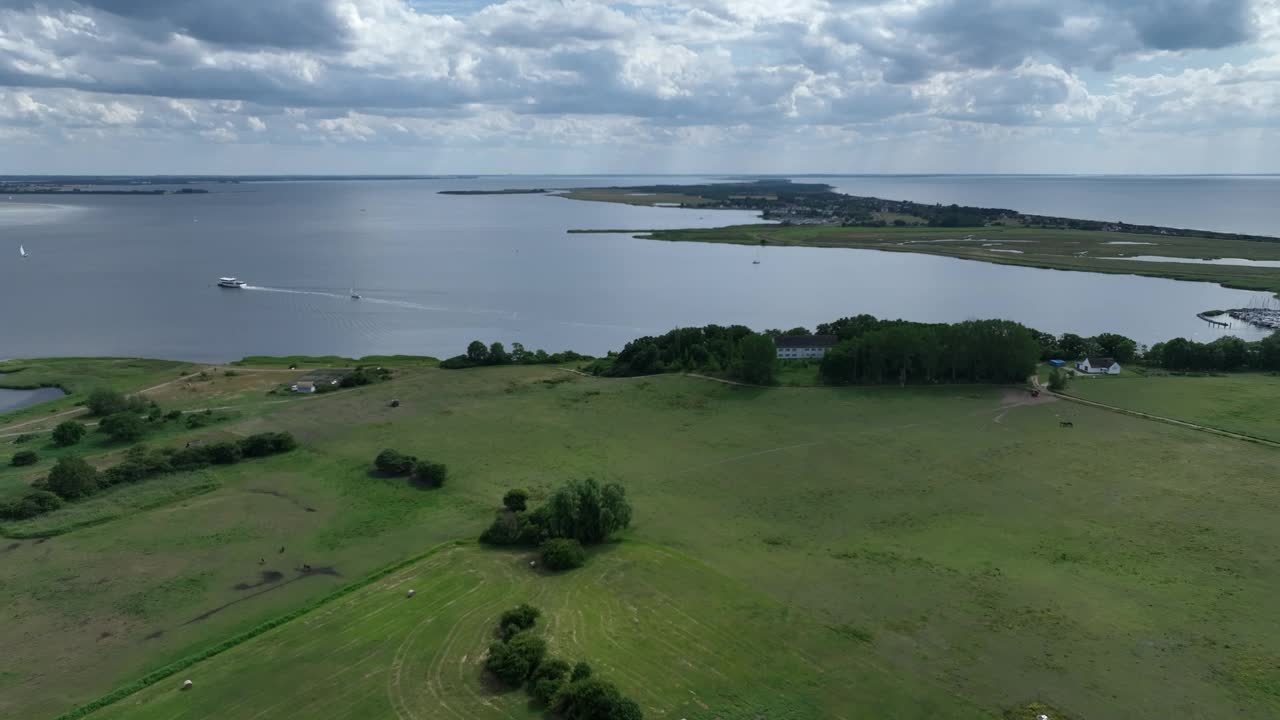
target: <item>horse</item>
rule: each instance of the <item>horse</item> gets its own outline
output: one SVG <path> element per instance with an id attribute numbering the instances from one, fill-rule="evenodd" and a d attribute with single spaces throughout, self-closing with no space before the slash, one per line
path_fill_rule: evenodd
<path id="1" fill-rule="evenodd" d="M 1060 421 L 1058 425 L 1062 428 L 1074 428 L 1073 422 L 1069 421 Z"/>

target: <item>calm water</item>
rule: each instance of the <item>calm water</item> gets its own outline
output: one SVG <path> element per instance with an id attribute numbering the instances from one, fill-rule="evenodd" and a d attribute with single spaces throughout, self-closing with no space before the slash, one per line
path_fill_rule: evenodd
<path id="1" fill-rule="evenodd" d="M 254 354 L 457 354 L 472 338 L 601 354 L 637 336 L 697 323 L 742 323 L 756 328 L 804 326 L 854 313 L 935 321 L 1005 316 L 1050 332 L 1121 332 L 1149 343 L 1179 335 L 1209 340 L 1221 333 L 1193 317 L 1201 309 L 1242 307 L 1267 296 L 1204 284 L 1125 276 L 1045 271 L 910 254 L 769 247 L 755 266 L 756 248 L 637 240 L 624 235 L 569 235 L 567 229 L 713 226 L 754 221 L 750 213 L 631 207 L 542 196 L 440 196 L 437 190 L 455 188 L 555 187 L 670 182 L 670 178 L 519 177 L 423 181 L 257 183 L 212 186 L 208 195 L 149 197 L 90 196 L 52 198 L 60 207 L 0 211 L 0 357 L 63 355 L 131 355 L 214 361 Z M 901 198 L 902 178 L 844 178 L 831 181 L 850 191 Z M 250 290 L 221 290 L 213 284 L 223 274 L 248 280 Z M 1078 206 L 1053 210 L 1069 215 L 1097 216 Z M 1252 338 L 1260 333 L 1240 327 L 1231 331 Z M 1023 207 L 1010 196 L 996 204 Z M 1276 213 L 1264 202 L 1255 213 Z M 1146 195 L 1134 205 L 1158 202 Z M 18 258 L 19 243 L 31 256 Z M 352 287 L 365 299 L 349 299 Z"/>
<path id="2" fill-rule="evenodd" d="M 41 388 L 26 390 L 20 390 L 0 388 L 0 413 L 12 411 L 58 398 L 65 394 L 60 388 Z M 0 373 L 1 377 L 5 373 Z"/>

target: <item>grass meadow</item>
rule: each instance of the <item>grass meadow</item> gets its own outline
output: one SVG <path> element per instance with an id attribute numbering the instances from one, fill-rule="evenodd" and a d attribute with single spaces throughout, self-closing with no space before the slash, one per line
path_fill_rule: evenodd
<path id="1" fill-rule="evenodd" d="M 478 662 L 497 614 L 525 599 L 548 613 L 542 628 L 556 653 L 593 663 L 656 718 L 989 717 L 1040 701 L 1068 718 L 1264 717 L 1280 713 L 1279 523 L 1275 449 L 998 387 L 745 389 L 683 376 L 595 380 L 547 367 L 500 367 L 451 372 L 411 366 L 389 383 L 281 404 L 246 405 L 225 433 L 291 430 L 303 445 L 294 453 L 207 471 L 218 488 L 43 540 L 12 540 L 0 545 L 0 602 L 17 621 L 0 626 L 0 717 L 53 717 L 167 664 L 325 596 L 385 566 L 449 543 L 430 557 L 90 715 L 105 718 L 285 717 L 307 707 L 330 717 L 534 717 L 523 692 L 499 693 L 482 681 Z M 521 486 L 541 498 L 564 479 L 588 476 L 625 483 L 635 512 L 633 527 L 577 571 L 549 576 L 529 570 L 526 555 L 485 550 L 473 543 L 506 488 Z M 451 479 L 438 491 L 369 475 L 369 461 L 386 446 L 448 464 Z M 186 676 L 197 682 L 189 693 L 176 690 Z"/>

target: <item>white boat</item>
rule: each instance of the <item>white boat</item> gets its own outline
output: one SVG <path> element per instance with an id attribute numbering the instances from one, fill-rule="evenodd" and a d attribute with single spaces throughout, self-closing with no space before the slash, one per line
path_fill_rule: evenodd
<path id="1" fill-rule="evenodd" d="M 24 246 L 20 245 L 20 256 L 24 258 L 28 256 L 27 252 L 25 250 Z"/>
<path id="2" fill-rule="evenodd" d="M 239 280 L 233 277 L 223 277 L 218 280 L 217 286 L 225 288 L 241 289 L 245 287 L 247 283 L 245 281 Z"/>
<path id="3" fill-rule="evenodd" d="M 361 299 L 362 296 L 354 291 L 354 289 L 351 289 L 350 294 L 351 299 Z"/>

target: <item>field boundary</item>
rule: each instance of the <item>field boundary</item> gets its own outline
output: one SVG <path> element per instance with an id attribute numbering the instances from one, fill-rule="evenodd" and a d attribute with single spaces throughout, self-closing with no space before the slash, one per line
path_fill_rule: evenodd
<path id="1" fill-rule="evenodd" d="M 54 720 L 77 720 L 132 695 L 203 661 L 213 657 L 299 618 L 332 602 L 371 585 L 381 579 L 420 562 L 449 547 L 457 547 L 469 542 L 464 540 L 451 540 L 434 546 L 423 552 L 409 558 L 393 563 L 297 609 L 268 620 L 218 643 L 153 671 L 133 682 L 118 688 L 100 697 L 57 716 Z"/>
<path id="2" fill-rule="evenodd" d="M 49 538 L 58 536 L 75 531 L 108 523 L 136 513 L 149 511 L 212 492 L 222 487 L 222 483 L 216 480 L 209 480 L 203 483 L 191 487 L 183 494 L 141 505 L 126 512 L 75 522 L 49 529 L 24 532 L 20 530 L 16 531 L 9 530 L 7 526 L 0 526 L 0 536 L 14 540 Z"/>
<path id="3" fill-rule="evenodd" d="M 1045 390 L 1050 394 L 1061 399 L 1143 419 L 1155 421 L 1207 433 L 1275 448 L 1280 448 L 1280 442 L 1250 435 L 1221 429 L 1134 410 L 1106 404 L 1059 392 Z"/>

